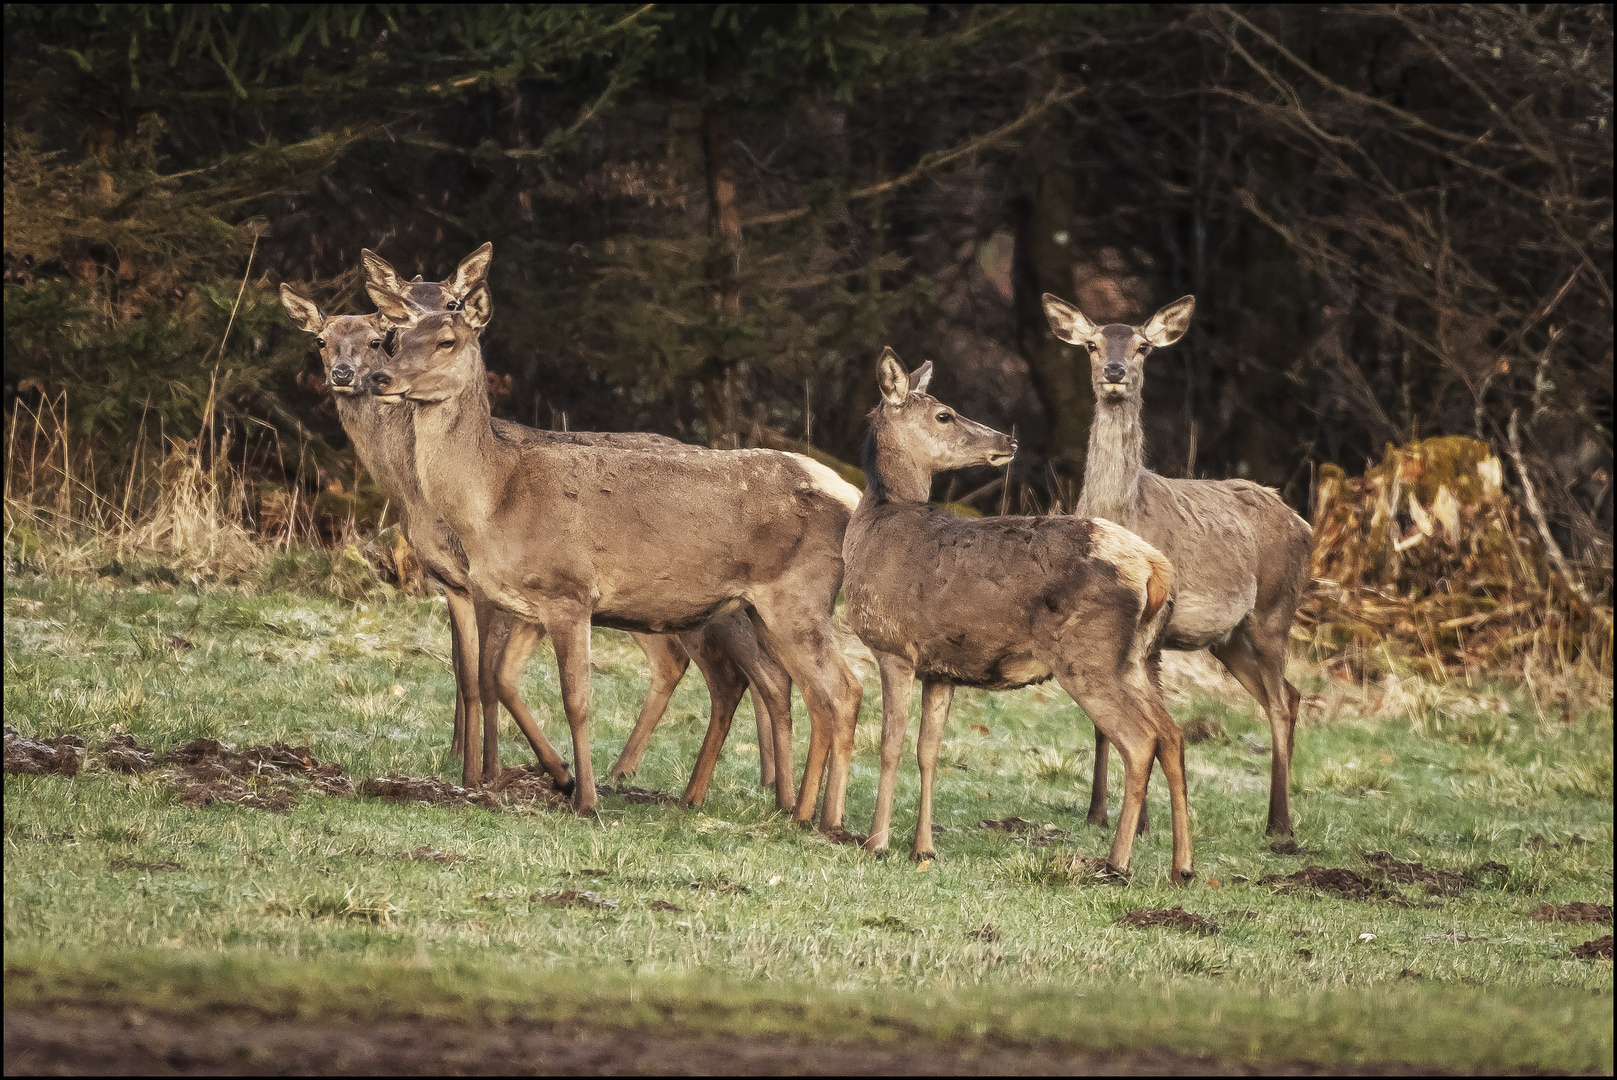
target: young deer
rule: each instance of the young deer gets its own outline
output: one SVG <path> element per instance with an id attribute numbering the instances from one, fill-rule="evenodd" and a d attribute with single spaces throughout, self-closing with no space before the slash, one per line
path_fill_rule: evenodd
<path id="1" fill-rule="evenodd" d="M 514 442 L 492 428 L 478 335 L 490 316 L 486 284 L 479 284 L 459 311 L 422 315 L 396 292 L 372 285 L 367 288 L 383 315 L 402 326 L 394 358 L 369 376 L 369 389 L 381 402 L 411 402 L 418 476 L 428 502 L 444 519 L 464 547 L 471 580 L 492 602 L 548 630 L 555 644 L 562 694 L 575 749 L 575 811 L 592 814 L 597 802 L 588 739 L 590 624 L 662 634 L 694 628 L 725 614 L 747 609 L 761 640 L 803 691 L 812 723 L 809 755 L 794 814 L 801 823 L 813 818 L 821 777 L 830 765 L 821 829 L 839 831 L 861 688 L 835 646 L 830 614 L 842 579 L 841 543 L 853 503 L 824 480 L 829 470 L 800 456 L 768 451 L 713 451 L 689 447 L 661 452 Z M 790 745 L 788 733 L 776 718 L 776 752 Z"/>
<path id="2" fill-rule="evenodd" d="M 310 302 L 283 284 L 282 303 L 295 323 L 316 336 L 340 418 L 364 465 L 400 512 L 405 532 L 430 575 L 443 587 L 449 607 L 456 681 L 456 737 L 451 752 L 464 754 L 463 782 L 473 786 L 498 770 L 494 708 L 503 701 L 542 763 L 565 791 L 573 786 L 564 764 L 544 737 L 517 690 L 517 681 L 538 641 L 526 625 L 514 626 L 511 617 L 479 599 L 470 587 L 458 543 L 439 517 L 426 506 L 415 474 L 414 439 L 408 416 L 353 391 L 382 352 L 385 330 L 374 316 L 325 316 Z M 689 647 L 705 674 L 724 730 L 748 684 L 731 655 L 743 656 L 742 668 L 761 669 L 760 684 L 777 712 L 789 698 L 789 683 L 770 657 L 761 657 L 750 624 L 735 617 L 689 637 Z M 652 664 L 652 689 L 635 734 L 648 736 L 689 663 L 688 649 L 672 636 L 635 635 Z M 556 437 L 630 446 L 681 445 L 657 436 L 616 436 L 591 433 Z M 485 253 L 481 249 L 462 264 L 455 277 L 441 283 L 415 283 L 419 294 L 430 288 L 448 296 L 467 275 L 467 267 Z M 478 715 L 480 698 L 486 705 L 483 756 L 466 736 L 470 716 Z M 486 623 L 490 661 L 479 686 L 479 621 Z M 511 438 L 544 440 L 551 435 L 496 421 Z M 687 801 L 701 802 L 712 768 L 686 791 Z M 772 753 L 772 735 L 760 709 L 760 728 L 770 732 L 771 741 L 759 743 L 764 756 Z M 768 756 L 766 785 L 774 785 L 775 760 Z M 427 303 L 442 298 L 422 295 Z"/>
<path id="3" fill-rule="evenodd" d="M 651 686 L 633 731 L 608 775 L 617 778 L 633 774 L 692 657 L 709 685 L 713 712 L 708 737 L 682 801 L 693 806 L 703 803 L 722 742 L 742 693 L 751 688 L 760 749 L 760 783 L 776 789 L 777 803 L 783 810 L 793 805 L 789 744 L 777 754 L 772 733 L 777 716 L 790 728 L 790 677 L 760 644 L 747 618 L 733 613 L 683 635 L 633 635 L 651 666 Z M 488 634 L 495 647 L 484 666 L 481 691 L 485 730 L 495 723 L 496 700 L 504 702 L 513 715 L 526 708 L 516 690 L 520 675 L 543 636 L 543 630 L 486 605 L 492 622 Z M 403 281 L 388 262 L 367 248 L 361 254 L 368 282 L 402 295 L 419 314 L 458 309 L 476 283 L 486 280 L 493 245 L 486 243 L 461 262 L 454 275 L 442 282 Z M 660 435 L 539 431 L 495 418 L 494 427 L 509 439 L 648 450 L 680 449 L 684 444 Z M 372 407 L 390 411 L 390 422 L 403 428 L 402 469 L 414 481 L 413 428 L 409 417 L 372 402 Z M 777 784 L 777 756 L 786 762 L 786 784 Z M 365 372 L 359 373 L 354 384 L 361 385 Z"/>
<path id="4" fill-rule="evenodd" d="M 877 658 L 882 682 L 883 718 L 879 791 L 867 849 L 880 854 L 888 847 L 896 773 L 906 733 L 912 679 L 922 679 L 922 713 L 917 752 L 921 781 L 919 817 L 911 854 L 918 859 L 933 858 L 931 797 L 938 753 L 955 685 L 1007 691 L 1054 677 L 1119 749 L 1127 774 L 1122 814 L 1108 860 L 1112 869 L 1126 871 L 1153 761 L 1160 761 L 1169 786 L 1173 826 L 1173 879 L 1186 882 L 1193 874 L 1181 731 L 1169 716 L 1146 664 L 1167 617 L 1173 572 L 1169 562 L 1147 543 L 1108 521 L 1053 517 L 963 518 L 927 504 L 932 476 L 941 470 L 1010 462 L 1016 443 L 1002 433 L 969 421 L 924 392 L 931 376 L 930 362 L 908 376 L 890 348 L 880 360 L 881 400 L 871 414 L 863 461 L 868 484 L 844 538 L 848 622 Z"/>
<path id="5" fill-rule="evenodd" d="M 1042 299 L 1055 336 L 1088 350 L 1097 405 L 1090 434 L 1083 490 L 1075 513 L 1087 517 L 1103 517 L 1134 531 L 1169 557 L 1177 570 L 1173 608 L 1162 647 L 1185 652 L 1208 648 L 1267 712 L 1272 732 L 1272 774 L 1267 833 L 1287 836 L 1293 832 L 1288 796 L 1289 773 L 1300 694 L 1284 677 L 1290 626 L 1310 576 L 1311 528 L 1270 489 L 1241 479 L 1207 480 L 1166 478 L 1145 469 L 1141 413 L 1145 358 L 1153 348 L 1171 345 L 1186 333 L 1195 301 L 1189 295 L 1162 308 L 1144 326 L 1094 324 L 1075 307 L 1048 293 Z M 1106 739 L 1097 727 L 1090 822 L 1106 823 Z"/>

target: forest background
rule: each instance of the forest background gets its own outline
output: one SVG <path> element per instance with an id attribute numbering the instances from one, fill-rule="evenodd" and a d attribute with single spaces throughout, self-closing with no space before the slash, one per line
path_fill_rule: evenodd
<path id="1" fill-rule="evenodd" d="M 1392 445 L 1438 435 L 1472 435 L 1512 463 L 1507 489 L 1531 482 L 1572 573 L 1600 598 L 1610 591 L 1612 506 L 1612 8 L 1608 5 L 1375 7 L 924 5 L 170 6 L 5 6 L 4 326 L 9 488 L 51 472 L 60 518 L 138 521 L 173 488 L 179 457 L 234 467 L 229 505 L 250 531 L 331 539 L 372 530 L 387 510 L 345 444 L 310 342 L 282 316 L 275 288 L 292 281 L 332 312 L 365 311 L 358 251 L 372 246 L 406 273 L 440 277 L 476 245 L 493 239 L 496 318 L 486 341 L 497 413 L 546 428 L 659 431 L 713 446 L 806 444 L 856 462 L 881 345 L 937 365 L 936 392 L 968 415 L 1017 434 L 1024 449 L 1007 475 L 981 470 L 946 479 L 935 494 L 989 512 L 1070 509 L 1080 484 L 1092 401 L 1085 359 L 1049 334 L 1038 299 L 1046 290 L 1074 300 L 1096 321 L 1138 321 L 1185 292 L 1198 297 L 1192 332 L 1150 362 L 1146 389 L 1149 463 L 1165 475 L 1244 476 L 1274 486 L 1308 517 L 1325 462 L 1357 474 Z"/>

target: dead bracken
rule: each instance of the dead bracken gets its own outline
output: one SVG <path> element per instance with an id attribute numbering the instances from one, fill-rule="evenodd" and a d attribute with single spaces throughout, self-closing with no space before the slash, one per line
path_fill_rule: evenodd
<path id="1" fill-rule="evenodd" d="M 1216 934 L 1219 930 L 1218 924 L 1198 914 L 1185 911 L 1181 905 L 1168 909 L 1131 909 L 1114 921 L 1116 925 L 1132 928 L 1163 927 L 1201 934 Z"/>
<path id="2" fill-rule="evenodd" d="M 1575 902 L 1558 905 L 1545 903 L 1531 913 L 1529 918 L 1542 922 L 1593 923 L 1611 923 L 1613 918 L 1612 906 L 1585 902 Z"/>

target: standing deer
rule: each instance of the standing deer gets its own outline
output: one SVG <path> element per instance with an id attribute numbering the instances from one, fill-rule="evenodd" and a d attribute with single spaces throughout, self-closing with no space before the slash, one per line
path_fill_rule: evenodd
<path id="1" fill-rule="evenodd" d="M 1182 734 L 1169 716 L 1147 665 L 1167 617 L 1174 570 L 1162 554 L 1130 532 L 1107 521 L 1054 517 L 963 518 L 927 504 L 932 477 L 939 471 L 981 464 L 1006 465 L 1015 453 L 1015 440 L 960 416 L 925 392 L 932 373 L 930 361 L 908 376 L 890 348 L 880 360 L 881 400 L 871 414 L 863 461 L 868 483 L 845 537 L 847 618 L 879 663 L 883 704 L 880 781 L 867 849 L 880 854 L 888 847 L 896 773 L 905 738 L 913 679 L 922 679 L 922 708 L 917 753 L 922 788 L 912 857 L 933 858 L 931 796 L 939 749 L 956 684 L 1004 691 L 1054 678 L 1119 749 L 1127 775 L 1123 808 L 1108 860 L 1114 871 L 1126 871 L 1153 761 L 1160 761 L 1169 786 L 1173 827 L 1173 879 L 1187 882 L 1193 875 Z"/>
<path id="2" fill-rule="evenodd" d="M 861 688 L 837 648 L 830 616 L 842 578 L 842 538 L 853 506 L 825 479 L 831 471 L 803 457 L 772 451 L 714 451 L 689 447 L 657 453 L 592 446 L 517 443 L 492 428 L 479 337 L 490 311 L 486 282 L 467 295 L 462 310 L 423 315 L 398 293 L 372 284 L 367 287 L 381 314 L 402 327 L 393 359 L 370 374 L 368 388 L 380 401 L 406 405 L 414 422 L 416 463 L 423 494 L 462 543 L 472 583 L 495 604 L 548 631 L 554 641 L 564 704 L 575 748 L 575 812 L 592 815 L 597 802 L 588 737 L 590 624 L 648 633 L 678 632 L 746 608 L 763 643 L 802 690 L 812 722 L 809 755 L 794 814 L 799 823 L 813 818 L 822 776 L 828 781 L 820 828 L 839 832 Z M 777 716 L 774 734 L 777 756 L 790 739 Z"/>
<path id="3" fill-rule="evenodd" d="M 385 330 L 374 316 L 325 316 L 311 303 L 283 284 L 280 298 L 295 323 L 316 336 L 341 420 L 365 466 L 401 512 L 405 532 L 430 575 L 443 587 L 449 607 L 457 687 L 455 751 L 465 755 L 464 782 L 472 786 L 498 767 L 493 710 L 503 701 L 546 769 L 565 791 L 573 786 L 566 767 L 542 734 L 517 690 L 517 681 L 538 639 L 486 602 L 479 603 L 469 585 L 458 543 L 439 517 L 426 506 L 415 473 L 413 436 L 408 417 L 355 391 L 369 366 L 381 356 Z M 759 655 L 754 634 L 744 620 L 734 617 L 690 636 L 689 647 L 708 679 L 715 714 L 725 728 L 748 683 L 730 657 L 743 656 L 741 667 L 759 671 L 756 680 L 778 711 L 789 698 L 789 682 L 771 658 Z M 687 648 L 671 636 L 640 635 L 636 638 L 652 663 L 652 691 L 635 732 L 649 735 L 689 662 Z M 543 433 L 495 420 L 515 439 L 590 441 L 629 446 L 682 445 L 659 436 Z M 465 286 L 469 267 L 487 252 L 480 248 L 448 281 L 418 286 L 417 290 L 438 289 L 440 299 Z M 481 700 L 486 703 L 484 753 L 480 759 L 465 731 Z M 491 663 L 484 666 L 485 683 L 478 687 L 479 617 L 487 624 Z M 773 732 L 760 709 L 760 730 L 769 732 L 771 741 L 759 743 L 769 769 L 764 783 L 774 785 Z M 685 793 L 687 802 L 701 802 L 712 767 Z"/>
<path id="4" fill-rule="evenodd" d="M 1289 631 L 1301 596 L 1310 581 L 1311 528 L 1270 489 L 1241 479 L 1209 480 L 1166 478 L 1145 468 L 1141 416 L 1145 358 L 1153 348 L 1174 344 L 1187 331 L 1195 299 L 1188 295 L 1160 309 L 1143 327 L 1124 324 L 1094 325 L 1080 310 L 1050 294 L 1043 294 L 1044 310 L 1057 338 L 1088 350 L 1097 405 L 1089 439 L 1084 486 L 1075 513 L 1112 520 L 1135 532 L 1166 554 L 1177 569 L 1174 604 L 1162 647 L 1179 651 L 1210 650 L 1267 712 L 1272 732 L 1272 770 L 1267 834 L 1290 835 L 1293 831 L 1288 795 L 1289 773 L 1300 694 L 1284 677 Z M 1106 737 L 1098 727 L 1089 822 L 1106 823 Z"/>
<path id="5" fill-rule="evenodd" d="M 703 803 L 720 750 L 741 694 L 751 686 L 760 752 L 760 783 L 775 788 L 780 809 L 792 807 L 790 744 L 776 751 L 772 730 L 778 715 L 790 729 L 790 679 L 760 644 L 747 618 L 735 613 L 683 635 L 633 635 L 651 665 L 651 686 L 633 731 L 608 775 L 616 779 L 635 773 L 647 745 L 692 657 L 707 680 L 713 702 L 713 717 L 691 781 L 680 801 L 688 806 Z M 483 669 L 481 693 L 485 732 L 496 725 L 497 699 L 516 715 L 516 708 L 526 709 L 516 689 L 520 676 L 544 631 L 490 607 L 490 638 L 496 645 Z M 403 281 L 388 262 L 368 248 L 361 251 L 367 282 L 400 294 L 420 314 L 460 308 L 473 286 L 486 279 L 493 245 L 486 243 L 461 262 L 454 275 L 442 282 Z M 493 425 L 510 439 L 649 450 L 679 449 L 685 444 L 660 435 L 537 431 L 496 418 Z M 413 428 L 408 417 L 391 410 L 390 422 L 403 430 L 403 470 L 414 480 Z M 784 784 L 777 782 L 779 760 L 786 763 Z M 849 485 L 842 484 L 845 497 L 857 497 Z M 363 372 L 354 376 L 353 386 L 363 385 Z"/>

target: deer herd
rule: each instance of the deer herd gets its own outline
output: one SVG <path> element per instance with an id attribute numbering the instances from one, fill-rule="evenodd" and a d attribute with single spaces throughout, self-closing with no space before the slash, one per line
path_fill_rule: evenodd
<path id="1" fill-rule="evenodd" d="M 498 774 L 498 707 L 504 704 L 545 769 L 581 815 L 594 815 L 598 799 L 590 740 L 590 626 L 631 632 L 651 665 L 650 694 L 609 777 L 632 775 L 681 677 L 694 659 L 710 688 L 711 718 L 682 804 L 702 803 L 741 697 L 753 694 L 762 783 L 797 822 L 840 836 L 862 686 L 838 648 L 832 610 L 843 592 L 847 622 L 876 658 L 882 689 L 880 779 L 866 851 L 886 852 L 914 680 L 922 682 L 917 754 L 921 786 L 912 858 L 934 859 L 931 799 L 938 755 L 956 685 L 1003 691 L 1054 679 L 1094 722 L 1096 746 L 1089 822 L 1105 825 L 1108 748 L 1121 755 L 1126 786 L 1107 866 L 1126 874 L 1135 836 L 1146 829 L 1145 795 L 1153 764 L 1160 764 L 1171 797 L 1173 881 L 1194 876 L 1182 733 L 1165 708 L 1157 667 L 1161 650 L 1210 650 L 1266 711 L 1274 738 L 1268 833 L 1292 833 L 1287 792 L 1299 693 L 1283 676 L 1289 628 L 1307 579 L 1311 530 L 1272 490 L 1241 480 L 1168 479 L 1145 469 L 1141 401 L 1147 353 L 1176 342 L 1189 327 L 1193 297 L 1170 303 L 1142 326 L 1094 324 L 1075 307 L 1046 293 L 1044 308 L 1055 336 L 1088 351 L 1097 403 L 1076 515 L 964 517 L 928 504 L 933 474 L 974 465 L 1007 465 L 1016 440 L 966 418 L 927 393 L 932 363 L 908 372 L 890 347 L 878 359 L 879 400 L 869 416 L 863 493 L 813 458 L 783 451 L 702 449 L 660 435 L 542 431 L 492 417 L 479 336 L 493 316 L 488 281 L 493 245 L 484 244 L 442 282 L 405 281 L 375 252 L 362 252 L 372 314 L 333 316 L 284 283 L 280 299 L 295 325 L 315 336 L 340 420 L 364 466 L 400 513 L 403 532 L 447 600 L 456 690 L 452 752 L 461 752 L 465 786 Z M 546 633 L 553 642 L 574 764 L 571 773 L 517 690 L 521 673 Z M 790 694 L 795 682 L 811 722 L 807 761 L 795 791 Z"/>

